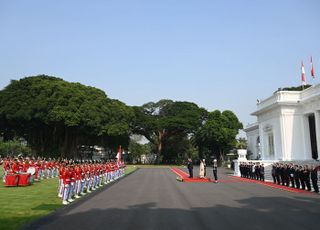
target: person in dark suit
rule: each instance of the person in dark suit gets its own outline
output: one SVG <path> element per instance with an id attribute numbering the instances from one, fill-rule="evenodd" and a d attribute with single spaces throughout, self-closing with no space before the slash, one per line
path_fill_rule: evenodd
<path id="1" fill-rule="evenodd" d="M 189 174 L 189 178 L 193 178 L 193 166 L 192 159 L 190 158 L 188 158 L 187 169 L 188 167 Z"/>
<path id="2" fill-rule="evenodd" d="M 259 170 L 259 175 L 260 179 L 259 177 L 260 181 L 265 181 L 265 171 L 264 164 L 261 164 Z"/>
<path id="3" fill-rule="evenodd" d="M 276 178 L 276 165 L 274 164 L 272 164 L 272 169 L 271 173 L 272 171 L 271 175 L 272 173 L 273 183 L 276 184 L 277 183 Z"/>
<path id="4" fill-rule="evenodd" d="M 284 170 L 285 185 L 288 187 L 290 186 L 290 166 L 287 164 L 286 163 Z"/>
<path id="5" fill-rule="evenodd" d="M 254 179 L 259 180 L 260 180 L 260 165 L 257 163 L 254 167 L 254 175 L 255 173 Z"/>
<path id="6" fill-rule="evenodd" d="M 305 183 L 306 186 L 308 191 L 311 191 L 310 175 L 310 173 L 309 166 L 307 165 L 305 165 L 303 172 L 304 179 Z"/>
<path id="7" fill-rule="evenodd" d="M 239 170 L 240 170 L 241 177 L 244 177 L 244 164 L 241 162 L 239 166 Z"/>
<path id="8" fill-rule="evenodd" d="M 276 164 L 276 170 L 275 175 L 277 183 L 279 186 L 281 183 L 280 176 L 281 172 L 281 168 L 280 164 Z"/>
<path id="9" fill-rule="evenodd" d="M 316 193 L 319 193 L 318 180 L 318 174 L 317 170 L 318 171 L 316 167 L 313 164 L 311 167 L 311 177 L 312 185 L 314 189 L 315 194 Z"/>
<path id="10" fill-rule="evenodd" d="M 217 171 L 218 166 L 217 161 L 215 158 L 213 161 L 213 165 L 212 168 L 213 166 L 213 171 L 214 179 L 215 179 L 214 183 L 217 183 L 218 182 Z"/>
<path id="11" fill-rule="evenodd" d="M 297 189 L 300 189 L 300 182 L 299 177 L 300 173 L 298 165 L 295 165 L 294 168 L 294 176 L 295 184 Z"/>
<path id="12" fill-rule="evenodd" d="M 292 164 L 290 164 L 289 169 L 289 173 L 291 185 L 294 189 L 295 187 L 295 181 L 294 176 L 295 172 L 294 165 Z"/>
<path id="13" fill-rule="evenodd" d="M 302 166 L 299 166 L 299 178 L 301 186 L 301 189 L 304 190 L 305 190 L 306 185 L 305 182 L 304 173 L 303 172 L 304 170 Z"/>
<path id="14" fill-rule="evenodd" d="M 280 164 L 280 173 L 281 183 L 284 187 L 286 179 L 285 178 L 285 165 L 284 164 Z"/>

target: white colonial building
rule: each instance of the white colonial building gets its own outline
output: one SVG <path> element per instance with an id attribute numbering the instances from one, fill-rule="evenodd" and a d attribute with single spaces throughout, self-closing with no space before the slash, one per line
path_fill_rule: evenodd
<path id="1" fill-rule="evenodd" d="M 244 131 L 246 132 L 248 140 L 248 151 L 252 153 L 251 159 L 290 161 L 305 161 L 319 158 L 320 148 L 320 83 L 302 91 L 278 91 L 268 98 L 257 102 L 257 110 L 251 114 L 257 117 L 257 123 L 252 124 L 247 126 Z"/>

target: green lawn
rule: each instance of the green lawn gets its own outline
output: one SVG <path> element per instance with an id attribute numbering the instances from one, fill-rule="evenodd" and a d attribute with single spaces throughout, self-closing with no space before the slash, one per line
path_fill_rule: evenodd
<path id="1" fill-rule="evenodd" d="M 127 165 L 125 171 L 126 175 L 127 175 L 135 171 L 136 169 L 137 171 L 137 167 L 136 167 L 132 165 Z"/>
<path id="2" fill-rule="evenodd" d="M 30 222 L 37 218 L 44 216 L 62 207 L 61 199 L 57 197 L 57 193 L 58 179 L 49 179 L 47 180 L 43 180 L 40 182 L 35 182 L 33 185 L 25 187 L 5 187 L 1 181 L 0 184 L 0 230 L 4 229 L 8 230 L 13 229 L 17 229 L 25 224 Z M 130 174 L 137 169 L 137 167 L 127 166 L 126 170 L 126 174 Z"/>

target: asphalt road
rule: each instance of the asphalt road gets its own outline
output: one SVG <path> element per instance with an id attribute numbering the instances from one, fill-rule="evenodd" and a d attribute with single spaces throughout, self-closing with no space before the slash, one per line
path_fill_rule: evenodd
<path id="1" fill-rule="evenodd" d="M 291 193 L 257 184 L 242 182 L 237 182 L 225 175 L 219 175 L 225 180 L 232 180 L 216 184 L 212 183 L 184 183 L 176 181 L 176 176 L 168 169 L 141 169 L 105 189 L 95 195 L 57 212 L 49 217 L 33 223 L 28 229 L 60 230 L 65 229 L 84 229 L 88 230 L 95 229 L 131 229 L 135 230 L 154 229 L 184 229 L 224 229 L 292 229 L 320 229 L 320 195 Z"/>

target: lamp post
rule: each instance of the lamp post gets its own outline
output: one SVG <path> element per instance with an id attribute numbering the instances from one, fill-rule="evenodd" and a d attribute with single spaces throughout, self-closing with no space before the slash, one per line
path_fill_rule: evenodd
<path id="1" fill-rule="evenodd" d="M 129 150 L 127 153 L 127 159 L 128 157 L 130 161 L 129 155 L 130 153 L 130 152 Z M 128 158 L 127 161 L 126 163 L 128 163 Z"/>
<path id="2" fill-rule="evenodd" d="M 121 154 L 123 157 L 124 158 L 122 158 L 125 163 L 125 151 L 123 150 Z"/>

